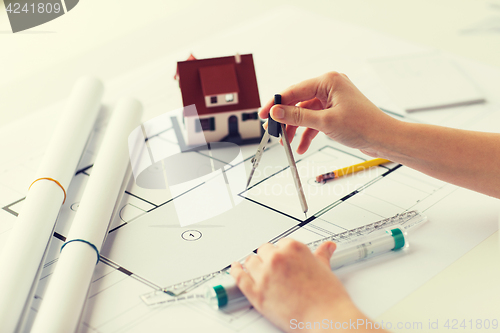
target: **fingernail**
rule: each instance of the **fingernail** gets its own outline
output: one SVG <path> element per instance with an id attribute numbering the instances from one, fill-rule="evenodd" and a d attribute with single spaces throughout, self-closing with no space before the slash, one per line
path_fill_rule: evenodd
<path id="1" fill-rule="evenodd" d="M 285 113 L 284 109 L 280 107 L 277 107 L 272 109 L 272 114 L 273 118 L 281 119 L 284 118 L 284 113 Z"/>
<path id="2" fill-rule="evenodd" d="M 336 248 L 336 244 L 334 243 L 330 243 L 328 247 L 328 249 L 331 256 L 334 252 Z"/>
<path id="3" fill-rule="evenodd" d="M 264 120 L 266 121 L 262 123 L 262 126 L 265 130 L 267 128 L 268 120 Z"/>

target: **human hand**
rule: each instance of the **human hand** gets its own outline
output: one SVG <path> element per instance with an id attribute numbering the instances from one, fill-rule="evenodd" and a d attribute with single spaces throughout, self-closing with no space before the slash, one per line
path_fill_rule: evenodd
<path id="1" fill-rule="evenodd" d="M 275 246 L 268 243 L 261 246 L 257 251 L 257 255 L 248 257 L 244 264 L 246 272 L 239 262 L 232 263 L 231 273 L 240 289 L 257 310 L 284 331 L 293 331 L 291 327 L 291 320 L 295 319 L 299 322 L 305 322 L 322 321 L 323 319 L 343 321 L 347 318 L 366 318 L 357 310 L 340 281 L 331 271 L 329 261 L 332 254 L 335 249 L 335 243 L 331 242 L 323 243 L 313 254 L 305 244 L 286 238 L 279 241 Z"/>
<path id="2" fill-rule="evenodd" d="M 265 104 L 259 113 L 260 118 L 267 119 L 270 112 L 272 118 L 279 122 L 287 124 L 286 128 L 288 136 L 292 141 L 298 126 L 303 126 L 307 127 L 303 133 L 297 150 L 298 154 L 303 154 L 309 147 L 312 141 L 319 131 L 323 132 L 332 139 L 349 147 L 356 148 L 373 157 L 384 157 L 379 153 L 390 132 L 389 128 L 396 126 L 397 121 L 381 111 L 362 94 L 349 79 L 346 75 L 335 72 L 330 72 L 319 77 L 307 80 L 288 88 L 281 93 L 283 104 L 272 107 L 275 101 L 271 100 Z"/>

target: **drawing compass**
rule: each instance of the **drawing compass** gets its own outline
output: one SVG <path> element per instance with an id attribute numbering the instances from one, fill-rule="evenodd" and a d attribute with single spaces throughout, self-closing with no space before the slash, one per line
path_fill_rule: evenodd
<path id="1" fill-rule="evenodd" d="M 249 186 L 255 170 L 257 168 L 269 139 L 270 135 L 277 138 L 281 135 L 286 155 L 292 175 L 302 209 L 305 215 L 308 210 L 307 204 L 299 176 L 286 130 L 285 124 L 280 123 L 276 121 L 269 115 L 268 118 L 268 126 L 263 136 L 256 153 L 252 160 L 252 168 L 247 183 L 247 188 Z M 274 97 L 274 105 L 281 104 L 281 95 L 277 94 Z"/>

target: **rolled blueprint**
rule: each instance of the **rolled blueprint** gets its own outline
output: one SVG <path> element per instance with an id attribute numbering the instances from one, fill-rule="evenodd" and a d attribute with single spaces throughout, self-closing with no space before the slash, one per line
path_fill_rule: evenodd
<path id="1" fill-rule="evenodd" d="M 100 80 L 90 77 L 85 77 L 78 80 L 72 91 L 31 186 L 28 192 L 22 209 L 13 228 L 4 248 L 0 254 L 0 332 L 19 332 L 29 311 L 43 265 L 44 259 L 54 230 L 57 217 L 66 196 L 66 191 L 75 172 L 89 136 L 97 117 L 104 88 Z"/>
<path id="2" fill-rule="evenodd" d="M 118 205 L 126 183 L 131 174 L 128 151 L 128 137 L 132 130 L 139 125 L 142 112 L 141 104 L 133 99 L 127 99 L 119 102 L 113 114 L 93 167 L 92 173 L 86 187 L 77 212 L 51 278 L 33 326 L 31 332 L 47 333 L 68 333 L 76 331 L 87 296 L 95 266 L 99 259 L 99 252 L 107 234 L 111 218 Z"/>

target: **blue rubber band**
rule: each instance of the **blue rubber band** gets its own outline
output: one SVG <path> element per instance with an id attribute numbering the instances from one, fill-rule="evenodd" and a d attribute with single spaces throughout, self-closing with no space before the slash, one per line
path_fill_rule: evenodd
<path id="1" fill-rule="evenodd" d="M 63 249 L 68 243 L 74 242 L 76 241 L 85 243 L 91 246 L 95 251 L 97 255 L 97 260 L 96 265 L 97 265 L 100 259 L 100 255 L 98 250 L 96 246 L 88 241 L 81 239 L 71 239 L 73 240 L 66 241 L 61 247 L 60 253 Z"/>

